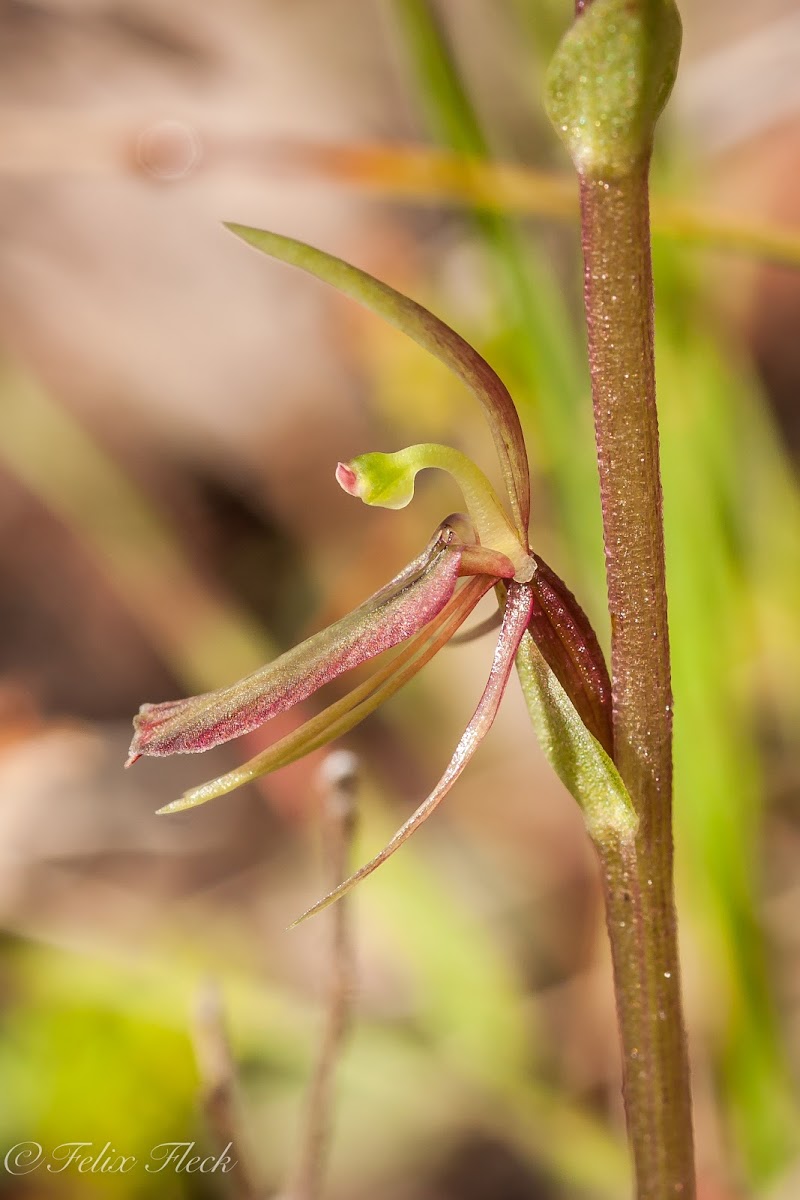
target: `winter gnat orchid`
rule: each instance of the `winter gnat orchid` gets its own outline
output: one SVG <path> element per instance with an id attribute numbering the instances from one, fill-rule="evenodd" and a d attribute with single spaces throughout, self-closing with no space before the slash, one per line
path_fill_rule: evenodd
<path id="1" fill-rule="evenodd" d="M 336 479 L 345 491 L 370 505 L 399 509 L 411 502 L 417 472 L 432 468 L 448 472 L 460 487 L 466 511 L 443 520 L 424 552 L 358 608 L 248 677 L 217 691 L 178 701 L 143 705 L 135 719 L 128 766 L 144 755 L 200 752 L 254 730 L 349 670 L 394 649 L 394 655 L 362 683 L 243 766 L 192 789 L 160 811 L 170 812 L 196 806 L 287 764 L 347 733 L 414 676 L 457 632 L 481 599 L 494 588 L 503 617 L 485 689 L 438 784 L 380 853 L 305 914 L 310 915 L 337 898 L 381 864 L 428 818 L 461 774 L 492 725 L 515 662 L 534 723 L 546 754 L 585 812 L 591 831 L 612 829 L 619 838 L 631 837 L 636 826 L 631 804 L 613 764 L 609 680 L 603 656 L 587 618 L 566 586 L 528 546 L 530 499 L 528 463 L 519 418 L 506 387 L 485 360 L 455 332 L 415 302 L 342 261 L 289 238 L 236 225 L 229 228 L 262 251 L 324 279 L 392 322 L 459 375 L 481 401 L 493 435 L 507 492 L 504 503 L 478 466 L 455 448 L 433 444 L 415 445 L 393 454 L 368 453 L 337 467 Z"/>

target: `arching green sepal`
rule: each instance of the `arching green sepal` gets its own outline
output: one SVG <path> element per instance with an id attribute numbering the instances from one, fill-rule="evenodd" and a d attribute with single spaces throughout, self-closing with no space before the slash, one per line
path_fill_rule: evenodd
<path id="1" fill-rule="evenodd" d="M 298 267 L 323 280 L 384 318 L 441 361 L 471 389 L 482 406 L 493 436 L 513 512 L 514 523 L 521 538 L 526 539 L 530 512 L 530 488 L 529 469 L 520 420 L 506 387 L 491 367 L 468 342 L 427 309 L 361 270 L 323 251 L 286 236 L 233 223 L 225 223 L 228 229 L 263 253 Z"/>

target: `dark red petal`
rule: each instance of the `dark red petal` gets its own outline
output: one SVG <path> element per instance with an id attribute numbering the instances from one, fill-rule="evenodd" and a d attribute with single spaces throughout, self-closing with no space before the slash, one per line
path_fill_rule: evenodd
<path id="1" fill-rule="evenodd" d="M 568 695 L 585 725 L 613 759 L 611 686 L 604 656 L 590 622 L 574 596 L 564 583 L 538 555 L 533 555 L 538 567 L 529 584 L 536 599 L 529 626 L 530 632 L 543 657 Z"/>

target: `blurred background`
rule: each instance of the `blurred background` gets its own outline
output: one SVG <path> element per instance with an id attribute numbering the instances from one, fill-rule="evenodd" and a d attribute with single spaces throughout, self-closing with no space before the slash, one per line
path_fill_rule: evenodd
<path id="1" fill-rule="evenodd" d="M 267 1195 L 278 1195 L 295 1167 L 306 1083 L 322 1029 L 330 914 L 288 934 L 285 926 L 328 886 L 320 830 L 320 754 L 194 812 L 153 815 L 185 788 L 242 761 L 292 725 L 289 719 L 205 756 L 152 761 L 121 771 L 137 706 L 227 683 L 351 608 L 414 556 L 457 499 L 445 478 L 425 478 L 404 513 L 364 509 L 335 486 L 336 460 L 431 439 L 455 443 L 496 473 L 490 438 L 472 397 L 410 342 L 312 279 L 259 256 L 221 228 L 224 219 L 274 228 L 343 255 L 427 304 L 477 345 L 509 384 L 524 420 L 534 474 L 533 545 L 577 592 L 607 646 L 600 527 L 582 313 L 574 182 L 541 110 L 541 70 L 572 14 L 565 0 L 230 1 L 222 6 L 191 0 L 5 0 L 0 22 L 0 1148 L 81 1140 L 141 1157 L 168 1140 L 216 1145 L 203 1111 L 202 995 L 215 979 L 240 1076 L 237 1144 Z M 659 380 L 676 714 L 676 832 L 683 953 L 703 1200 L 789 1200 L 800 1195 L 800 758 L 800 495 L 797 482 L 800 285 L 800 19 L 790 0 L 686 0 L 683 70 L 660 134 L 653 179 Z M 575 805 L 543 762 L 513 680 L 494 731 L 436 819 L 353 897 L 358 986 L 356 1026 L 341 1064 L 327 1196 L 344 1200 L 617 1200 L 628 1193 L 614 1010 L 596 866 Z M 361 762 L 359 859 L 373 852 L 437 780 L 485 682 L 493 644 L 486 639 L 444 650 L 414 683 L 345 740 Z M 248 1194 L 242 1175 L 48 1173 L 43 1166 L 26 1175 L 0 1170 L 1 1197 L 208 1197 Z"/>

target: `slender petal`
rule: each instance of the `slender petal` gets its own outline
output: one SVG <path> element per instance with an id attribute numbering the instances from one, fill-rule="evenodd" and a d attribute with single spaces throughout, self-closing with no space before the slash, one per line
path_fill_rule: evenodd
<path id="1" fill-rule="evenodd" d="M 158 811 L 163 814 L 198 806 L 291 763 L 349 732 L 414 677 L 449 640 L 492 586 L 493 579 L 477 577 L 469 580 L 453 597 L 433 621 L 405 644 L 400 652 L 359 686 L 246 763 L 217 778 L 187 790 L 182 796 Z"/>
<path id="2" fill-rule="evenodd" d="M 229 222 L 226 228 L 264 253 L 298 267 L 323 280 L 378 314 L 409 336 L 461 378 L 483 406 L 495 443 L 519 534 L 526 542 L 530 508 L 530 488 L 528 463 L 519 417 L 506 387 L 488 363 L 458 334 L 422 306 L 361 270 L 314 247 L 281 235 Z"/>
<path id="3" fill-rule="evenodd" d="M 444 774 L 434 790 L 397 832 L 380 853 L 307 911 L 296 921 L 295 925 L 314 915 L 343 896 L 389 858 L 434 811 L 464 770 L 493 723 L 521 642 L 526 631 L 532 609 L 533 599 L 529 586 L 511 583 L 508 588 L 507 603 L 488 681 L 478 705 L 460 740 Z"/>
<path id="4" fill-rule="evenodd" d="M 143 705 L 134 721 L 135 734 L 130 749 L 129 765 L 142 755 L 200 752 L 255 729 L 275 715 L 300 702 L 332 679 L 393 647 L 419 631 L 437 615 L 452 596 L 458 579 L 462 548 L 451 529 L 445 527 L 427 552 L 356 610 L 246 678 L 218 691 L 173 702 Z"/>

